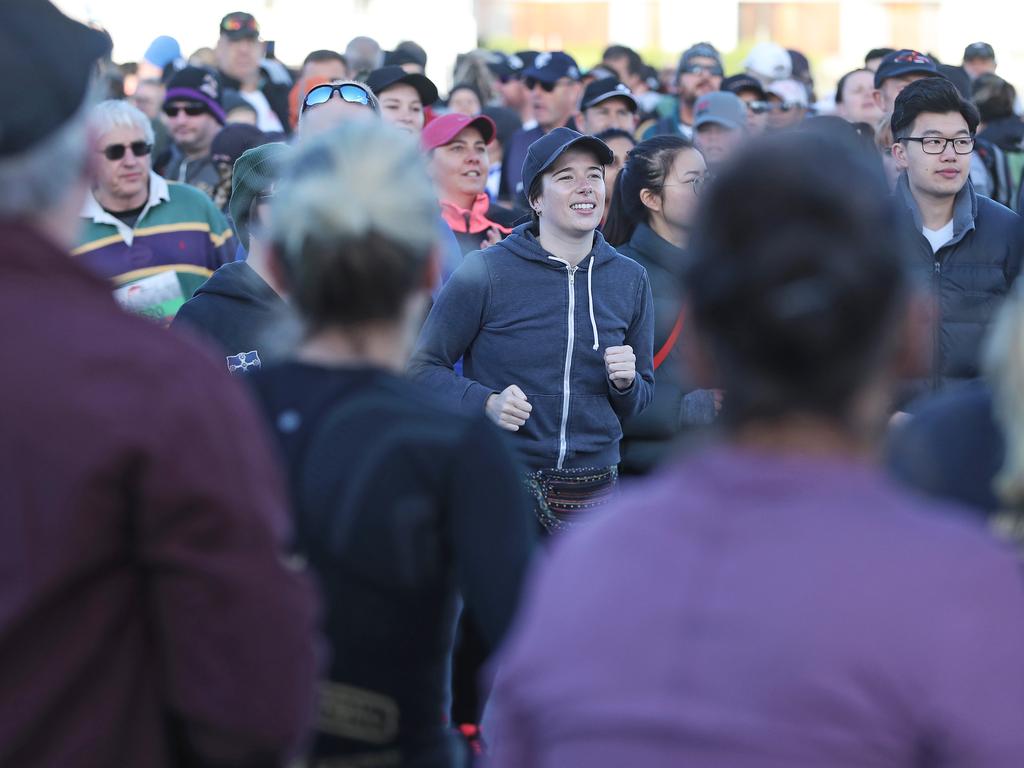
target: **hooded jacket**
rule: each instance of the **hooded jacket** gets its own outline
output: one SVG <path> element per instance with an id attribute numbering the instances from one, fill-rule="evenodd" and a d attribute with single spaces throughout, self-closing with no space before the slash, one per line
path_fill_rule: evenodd
<path id="1" fill-rule="evenodd" d="M 621 471 L 625 474 L 645 474 L 654 468 L 669 453 L 673 441 L 684 427 L 710 424 L 716 416 L 712 392 L 695 388 L 688 378 L 681 352 L 682 340 L 677 338 L 656 372 L 656 391 L 650 406 L 641 414 L 626 421 L 621 447 L 622 461 Z M 618 249 L 621 254 L 638 262 L 647 270 L 652 290 L 654 313 L 654 348 L 655 354 L 667 346 L 680 317 L 682 276 L 688 264 L 687 253 L 662 238 L 644 222 L 636 227 L 629 242 Z"/>
<path id="2" fill-rule="evenodd" d="M 469 254 L 442 291 L 423 328 L 410 367 L 410 374 L 468 413 L 483 412 L 488 398 L 515 383 L 524 391 L 533 408 L 529 420 L 513 435 L 525 464 L 531 469 L 604 467 L 618 464 L 621 420 L 640 414 L 653 398 L 653 305 L 647 273 L 640 265 L 618 253 L 595 231 L 593 251 L 574 268 L 543 250 L 530 224 L 523 224 L 496 246 Z M 630 344 L 636 355 L 636 377 L 629 389 L 619 392 L 608 379 L 603 358 L 606 348 Z M 458 377 L 452 367 L 462 357 L 465 377 Z"/>
<path id="3" fill-rule="evenodd" d="M 187 327 L 212 341 L 225 353 L 228 369 L 232 371 L 259 368 L 266 359 L 264 348 L 269 332 L 281 321 L 286 305 L 277 293 L 245 262 L 233 262 L 218 269 L 180 309 L 171 326 L 176 329 Z"/>
<path id="4" fill-rule="evenodd" d="M 933 371 L 928 388 L 935 390 L 955 381 L 979 377 L 979 355 L 989 322 L 1020 271 L 1023 252 L 1019 217 L 1004 206 L 977 194 L 969 180 L 954 199 L 953 237 L 935 253 L 922 232 L 922 220 L 905 172 L 899 179 L 895 193 L 898 201 L 906 208 L 910 240 L 916 247 L 910 255 L 910 268 L 923 281 L 927 281 L 937 301 L 940 317 L 935 329 Z"/>

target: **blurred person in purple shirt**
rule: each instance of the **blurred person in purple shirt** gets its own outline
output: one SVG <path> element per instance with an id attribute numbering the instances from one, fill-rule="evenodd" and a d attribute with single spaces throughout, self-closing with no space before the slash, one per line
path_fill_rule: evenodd
<path id="1" fill-rule="evenodd" d="M 903 240 L 882 179 L 826 137 L 781 134 L 747 150 L 715 182 L 698 219 L 687 286 L 687 353 L 707 384 L 727 390 L 719 437 L 626 493 L 615 509 L 558 542 L 551 558 L 535 575 L 497 673 L 487 724 L 496 768 L 667 766 L 714 768 L 911 768 L 919 765 L 1012 768 L 1024 762 L 1024 589 L 1019 559 L 958 509 L 900 490 L 873 465 L 897 379 L 926 365 L 918 350 L 928 347 L 927 310 L 902 267 Z"/>

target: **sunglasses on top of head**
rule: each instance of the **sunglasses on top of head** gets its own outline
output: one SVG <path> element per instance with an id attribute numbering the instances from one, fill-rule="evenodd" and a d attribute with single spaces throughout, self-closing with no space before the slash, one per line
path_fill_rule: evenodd
<path id="1" fill-rule="evenodd" d="M 208 112 L 207 106 L 200 104 L 189 104 L 185 105 L 169 104 L 162 108 L 163 113 L 170 118 L 174 118 L 183 112 L 188 116 L 193 117 L 201 115 Z"/>
<path id="2" fill-rule="evenodd" d="M 109 144 L 100 151 L 109 161 L 117 161 L 122 159 L 129 148 L 135 157 L 143 157 L 149 155 L 152 149 L 152 145 L 144 141 L 136 141 L 129 144 Z"/>
<path id="3" fill-rule="evenodd" d="M 323 104 L 330 100 L 335 92 L 339 93 L 340 98 L 346 102 L 370 106 L 370 99 L 367 91 L 355 84 L 324 84 L 312 88 L 306 95 L 303 101 L 302 109 L 303 113 L 309 108 Z"/>

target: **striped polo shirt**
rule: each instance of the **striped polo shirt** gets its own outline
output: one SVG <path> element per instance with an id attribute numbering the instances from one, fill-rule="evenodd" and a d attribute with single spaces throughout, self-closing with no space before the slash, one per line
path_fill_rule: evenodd
<path id="1" fill-rule="evenodd" d="M 92 193 L 88 197 L 82 213 L 83 225 L 77 246 L 71 254 L 95 273 L 112 281 L 116 300 L 127 310 L 168 324 L 177 310 L 218 267 L 233 260 L 238 246 L 236 238 L 223 215 L 204 193 L 187 185 L 168 182 L 151 170 L 149 198 L 134 226 L 130 227 L 102 208 Z"/>

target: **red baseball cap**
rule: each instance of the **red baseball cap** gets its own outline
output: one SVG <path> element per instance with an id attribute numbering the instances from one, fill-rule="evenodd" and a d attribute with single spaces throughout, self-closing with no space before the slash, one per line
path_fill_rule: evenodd
<path id="1" fill-rule="evenodd" d="M 421 134 L 421 147 L 425 152 L 450 143 L 460 132 L 468 127 L 476 127 L 480 132 L 485 144 L 490 144 L 496 133 L 496 126 L 492 119 L 485 115 L 470 116 L 458 113 L 448 113 L 433 120 L 425 126 Z"/>

